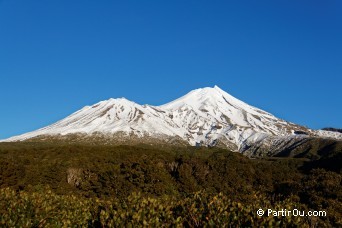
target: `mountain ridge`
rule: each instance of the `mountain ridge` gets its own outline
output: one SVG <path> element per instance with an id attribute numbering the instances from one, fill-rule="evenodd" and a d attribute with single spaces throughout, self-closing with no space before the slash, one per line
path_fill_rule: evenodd
<path id="1" fill-rule="evenodd" d="M 90 106 L 86 106 L 63 119 L 41 129 L 10 138 L 2 141 L 21 141 L 44 136 L 53 136 L 73 134 L 80 134 L 91 135 L 97 133 L 113 138 L 119 133 L 129 141 L 133 134 L 139 138 L 149 137 L 161 140 L 165 139 L 169 140 L 173 137 L 182 139 L 191 145 L 213 146 L 220 145 L 235 151 L 243 152 L 258 145 L 265 150 L 272 145 L 276 145 L 279 140 L 283 142 L 309 137 L 329 137 L 342 140 L 342 134 L 337 132 L 317 131 L 280 119 L 269 113 L 246 103 L 232 96 L 215 85 L 214 87 L 207 87 L 193 90 L 181 97 L 163 105 L 155 106 L 146 104 L 141 105 L 125 98 L 112 98 L 102 101 Z"/>

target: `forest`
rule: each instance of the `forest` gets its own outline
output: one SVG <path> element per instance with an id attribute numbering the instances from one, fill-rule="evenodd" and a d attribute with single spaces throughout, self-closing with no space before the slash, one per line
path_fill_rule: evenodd
<path id="1" fill-rule="evenodd" d="M 46 142 L 18 142 L 14 143 L 0 143 L 0 226 L 11 227 L 48 227 L 52 226 L 121 227 L 151 226 L 166 227 L 210 227 L 214 226 L 231 227 L 269 226 L 310 227 L 337 227 L 342 225 L 342 202 L 341 171 L 342 157 L 341 144 L 337 143 L 326 152 L 322 153 L 318 150 L 292 157 L 271 157 L 252 159 L 238 153 L 218 148 L 193 147 L 160 145 L 156 146 L 143 144 L 135 145 L 109 145 L 105 146 L 78 143 Z M 266 210 L 270 208 L 276 210 L 285 209 L 289 210 L 296 209 L 303 211 L 327 211 L 327 216 L 260 216 L 256 213 L 258 209 Z"/>

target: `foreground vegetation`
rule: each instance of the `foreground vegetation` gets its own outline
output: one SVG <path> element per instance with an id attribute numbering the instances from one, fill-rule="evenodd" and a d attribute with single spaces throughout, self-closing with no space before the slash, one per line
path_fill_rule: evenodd
<path id="1" fill-rule="evenodd" d="M 222 194 L 208 195 L 203 192 L 198 192 L 187 196 L 179 200 L 177 198 L 164 196 L 159 198 L 149 197 L 144 197 L 140 194 L 132 194 L 124 200 L 115 199 L 108 201 L 90 198 L 91 199 L 62 195 L 57 195 L 47 188 L 34 193 L 20 192 L 18 193 L 8 188 L 0 190 L 0 203 L 3 209 L 0 216 L 0 225 L 12 227 L 17 226 L 23 227 L 28 226 L 38 227 L 47 226 L 83 226 L 98 227 L 109 226 L 136 227 L 143 226 L 158 227 L 181 226 L 191 227 L 214 226 L 224 227 L 231 226 L 273 226 L 296 225 L 307 227 L 317 223 L 317 218 L 299 217 L 259 217 L 255 212 L 260 208 L 271 208 L 279 210 L 284 207 L 289 210 L 295 208 L 304 210 L 299 204 L 293 203 L 290 199 L 273 203 L 261 196 L 253 195 L 253 203 L 245 205 L 243 203 L 232 201 L 229 197 Z"/>
<path id="2" fill-rule="evenodd" d="M 36 143 L 0 143 L 0 226 L 38 227 L 51 226 L 71 226 L 76 225 L 93 227 L 114 226 L 181 226 L 190 227 L 213 226 L 301 226 L 305 227 L 342 226 L 341 217 L 342 206 L 341 165 L 333 162 L 339 162 L 341 153 L 338 151 L 321 158 L 325 165 L 320 168 L 320 160 L 293 158 L 249 159 L 239 154 L 216 148 L 156 147 L 144 145 L 134 146 L 97 146 L 72 144 Z M 311 217 L 257 216 L 256 211 L 260 209 L 272 209 L 325 210 L 328 215 L 324 217 Z M 327 158 L 330 162 L 332 169 L 326 165 Z"/>

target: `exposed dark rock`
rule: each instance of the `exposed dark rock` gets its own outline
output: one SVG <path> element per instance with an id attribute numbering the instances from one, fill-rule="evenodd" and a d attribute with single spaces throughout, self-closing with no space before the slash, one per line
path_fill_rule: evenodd
<path id="1" fill-rule="evenodd" d="M 342 133 L 342 129 L 334 128 L 328 127 L 330 128 L 324 128 L 321 130 L 336 132 Z"/>

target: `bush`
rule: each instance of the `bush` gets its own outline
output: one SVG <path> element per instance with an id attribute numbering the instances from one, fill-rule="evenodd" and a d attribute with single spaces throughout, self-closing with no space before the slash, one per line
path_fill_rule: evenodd
<path id="1" fill-rule="evenodd" d="M 293 226 L 308 227 L 312 225 L 312 221 L 305 217 L 265 216 L 257 216 L 256 211 L 260 208 L 265 209 L 270 208 L 277 210 L 285 209 L 290 210 L 295 208 L 301 210 L 305 210 L 304 206 L 297 203 L 290 198 L 276 203 L 270 202 L 263 194 L 257 193 L 251 193 L 254 200 L 252 204 L 245 204 L 231 200 L 230 197 L 222 193 L 216 194 L 209 194 L 204 191 L 197 192 L 184 197 L 178 198 L 166 196 L 160 197 L 146 197 L 139 193 L 133 193 L 124 200 L 113 199 L 109 200 L 105 200 L 96 198 L 88 199 L 83 197 L 60 195 L 55 194 L 50 188 L 45 187 L 33 193 L 21 191 L 17 192 L 9 188 L 0 189 L 0 208 L 2 208 L 0 216 L 0 225 L 11 227 L 41 227 L 49 226 L 65 227 L 75 226 L 106 227 L 171 227 L 202 227 L 206 226 L 231 227 L 238 227 Z M 327 225 L 322 222 L 321 225 Z"/>

